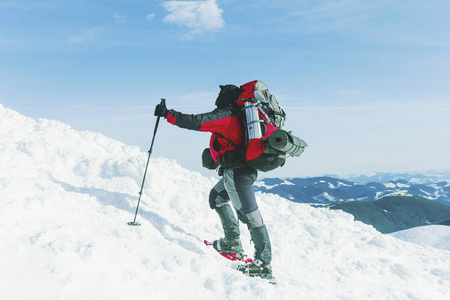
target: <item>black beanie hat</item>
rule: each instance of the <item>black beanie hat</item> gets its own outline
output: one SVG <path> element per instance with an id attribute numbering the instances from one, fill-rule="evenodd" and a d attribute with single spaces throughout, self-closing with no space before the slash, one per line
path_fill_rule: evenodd
<path id="1" fill-rule="evenodd" d="M 219 86 L 221 90 L 215 102 L 215 104 L 218 108 L 222 108 L 230 106 L 236 101 L 241 93 L 241 92 L 240 88 L 234 85 L 230 84 L 224 86 L 222 85 Z"/>

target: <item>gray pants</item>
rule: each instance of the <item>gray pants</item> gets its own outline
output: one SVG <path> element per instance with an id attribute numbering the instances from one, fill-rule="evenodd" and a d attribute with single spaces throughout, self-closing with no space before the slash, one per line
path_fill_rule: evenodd
<path id="1" fill-rule="evenodd" d="M 267 230 L 257 204 L 255 195 L 253 189 L 253 184 L 257 177 L 257 171 L 248 167 L 240 167 L 223 170 L 223 177 L 213 188 L 210 193 L 209 198 L 210 207 L 218 212 L 226 235 L 228 234 L 234 236 L 239 235 L 239 230 L 234 215 L 230 213 L 224 213 L 226 207 L 230 201 L 237 213 L 239 219 L 247 226 L 250 231 L 255 248 L 255 257 L 267 263 L 271 262 L 271 245 Z"/>
<path id="2" fill-rule="evenodd" d="M 237 213 L 239 219 L 249 227 L 247 228 L 257 228 L 263 226 L 264 224 L 263 220 L 258 208 L 253 188 L 253 184 L 257 177 L 257 171 L 248 167 L 241 167 L 237 168 L 232 168 L 224 170 L 222 179 L 212 188 L 209 198 L 210 207 L 213 209 L 227 205 L 230 200 Z"/>

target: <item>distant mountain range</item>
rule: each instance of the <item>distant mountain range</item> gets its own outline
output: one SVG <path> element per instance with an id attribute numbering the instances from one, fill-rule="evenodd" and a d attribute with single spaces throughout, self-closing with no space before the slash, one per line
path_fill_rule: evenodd
<path id="1" fill-rule="evenodd" d="M 379 172 L 370 174 L 344 177 L 343 178 L 349 181 L 363 184 L 373 182 L 386 183 L 390 181 L 405 180 L 413 184 L 429 184 L 444 181 L 450 182 L 450 171 L 430 171 L 423 173 L 389 173 Z M 339 176 L 331 175 L 329 177 L 341 178 Z"/>
<path id="2" fill-rule="evenodd" d="M 295 202 L 327 207 L 331 209 L 342 210 L 353 215 L 355 219 L 373 227 L 383 233 L 390 233 L 419 226 L 432 225 L 450 225 L 450 180 L 443 180 L 450 177 L 450 173 L 442 172 L 438 174 L 404 174 L 382 173 L 353 177 L 345 179 L 332 175 L 308 178 L 267 178 L 257 181 L 254 187 L 256 191 L 276 194 L 280 196 Z"/>
<path id="3" fill-rule="evenodd" d="M 353 215 L 356 218 L 354 219 L 373 226 L 374 228 L 383 233 L 390 233 L 419 226 L 432 225 L 446 225 L 450 216 L 450 206 L 445 205 L 440 203 L 417 196 L 388 196 L 372 201 L 346 201 L 330 204 L 329 209 L 342 210 Z"/>
<path id="4" fill-rule="evenodd" d="M 442 180 L 446 176 L 412 175 L 404 176 L 401 174 L 393 174 L 379 173 L 374 177 L 365 176 L 358 179 L 361 182 L 356 182 L 345 179 L 327 176 L 307 178 L 265 178 L 256 182 L 254 187 L 255 191 L 277 194 L 294 202 L 314 204 L 329 204 L 342 201 L 354 200 L 361 201 L 371 201 L 387 195 L 414 195 L 445 204 L 450 206 L 450 181 Z M 373 178 L 371 181 L 364 183 L 362 182 Z M 410 181 L 403 179 L 408 177 Z M 382 180 L 389 180 L 386 183 Z"/>

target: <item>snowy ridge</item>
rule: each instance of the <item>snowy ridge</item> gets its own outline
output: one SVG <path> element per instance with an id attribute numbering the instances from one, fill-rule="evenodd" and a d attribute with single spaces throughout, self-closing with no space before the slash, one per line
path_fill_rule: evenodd
<path id="1" fill-rule="evenodd" d="M 277 178 L 263 178 L 256 182 L 255 189 L 262 192 L 270 192 L 299 203 L 320 204 L 325 204 L 343 201 L 355 200 L 362 201 L 368 201 L 375 200 L 387 195 L 391 195 L 394 193 L 415 195 L 439 202 L 445 204 L 450 205 L 450 184 L 446 181 L 424 184 L 415 184 L 404 180 L 390 181 L 385 183 L 371 182 L 364 184 L 352 182 L 333 177 L 309 177 L 307 178 L 287 178 L 283 179 Z"/>
<path id="2" fill-rule="evenodd" d="M 412 197 L 414 196 L 405 191 L 394 191 L 394 192 L 380 196 L 381 197 L 377 197 L 377 200 L 387 197 L 396 196 L 401 196 Z"/>
<path id="3" fill-rule="evenodd" d="M 429 184 L 434 182 L 443 181 L 450 181 L 450 170 L 443 170 L 439 171 L 429 171 L 421 173 L 386 173 L 382 172 L 370 173 L 365 175 L 345 176 L 347 180 L 356 182 L 364 184 L 371 182 L 376 182 L 385 183 L 391 181 L 405 180 L 413 184 Z M 331 177 L 337 177 L 335 174 Z"/>
<path id="4" fill-rule="evenodd" d="M 257 193 L 259 204 L 270 233 L 274 250 L 273 268 L 280 285 L 273 286 L 262 280 L 248 278 L 225 266 L 226 262 L 212 250 L 202 245 L 202 239 L 213 239 L 222 235 L 218 217 L 208 206 L 208 193 L 216 180 L 181 168 L 176 162 L 162 158 L 151 159 L 138 220 L 143 226 L 133 228 L 125 224 L 133 218 L 147 153 L 92 132 L 79 132 L 57 121 L 29 119 L 0 105 L 0 256 L 0 293 L 4 299 L 204 299 L 299 299 L 405 299 L 446 299 L 450 291 L 450 251 L 419 246 L 379 233 L 371 227 L 354 221 L 352 216 L 341 212 L 295 203 L 271 194 Z M 241 226 L 244 247 L 251 256 L 252 250 L 247 229 Z"/>

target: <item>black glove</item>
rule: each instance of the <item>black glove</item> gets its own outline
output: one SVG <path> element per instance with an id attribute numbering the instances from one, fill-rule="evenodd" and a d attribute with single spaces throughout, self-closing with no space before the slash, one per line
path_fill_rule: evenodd
<path id="1" fill-rule="evenodd" d="M 167 118 L 168 110 L 165 104 L 165 103 L 163 104 L 158 104 L 155 108 L 154 115 L 158 117 L 162 117 Z"/>

